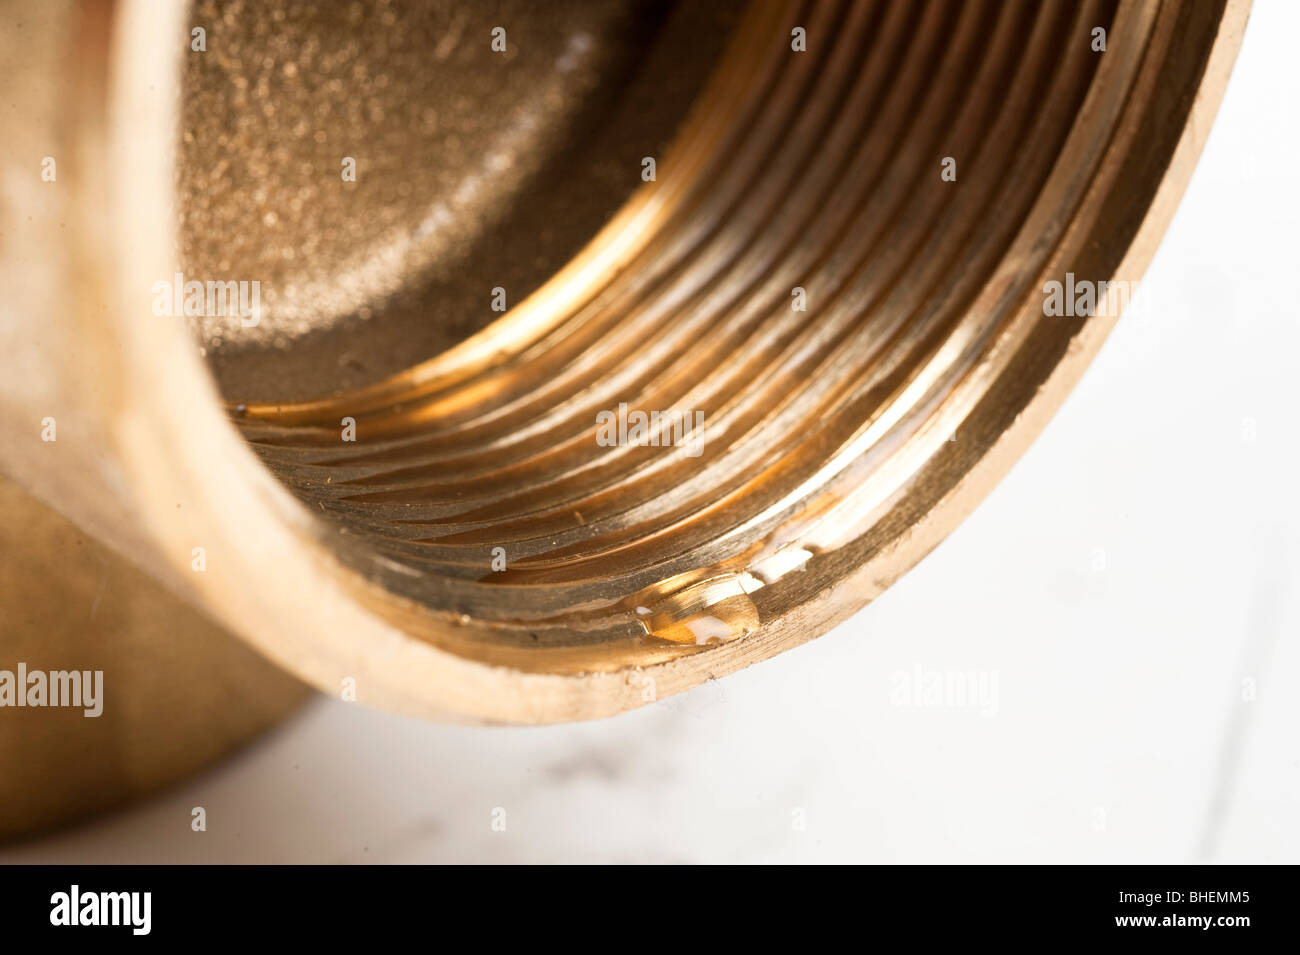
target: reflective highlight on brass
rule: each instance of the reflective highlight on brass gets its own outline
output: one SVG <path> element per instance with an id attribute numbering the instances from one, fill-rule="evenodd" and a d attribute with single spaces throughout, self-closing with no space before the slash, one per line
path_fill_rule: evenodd
<path id="1" fill-rule="evenodd" d="M 388 269 L 369 203 L 414 217 L 398 198 L 376 195 L 337 221 L 361 246 L 338 245 L 309 280 L 302 310 L 269 334 L 225 330 L 218 360 L 224 409 L 181 324 L 150 320 L 148 290 L 185 245 L 163 184 L 176 181 L 169 136 L 184 126 L 177 64 L 130 59 L 158 37 L 183 33 L 178 14 L 146 23 L 136 4 L 123 5 L 105 109 L 135 125 L 107 124 L 105 149 L 118 182 L 106 228 L 128 236 L 105 263 L 104 292 L 116 302 L 95 373 L 115 386 L 115 413 L 98 426 L 125 481 L 128 519 L 88 505 L 82 518 L 142 547 L 145 561 L 265 653 L 329 692 L 353 677 L 361 701 L 437 718 L 532 722 L 595 718 L 645 704 L 806 642 L 862 607 L 940 542 L 1014 462 L 1078 379 L 1116 318 L 1045 316 L 1042 286 L 1069 273 L 1095 281 L 1138 279 L 1167 223 L 1210 126 L 1244 26 L 1247 4 L 1231 1 L 751 3 L 725 30 L 725 47 L 699 95 L 665 105 L 662 124 L 687 114 L 645 184 L 637 160 L 622 171 L 635 186 L 609 217 L 564 263 L 508 289 L 510 311 L 445 350 L 403 354 L 400 335 L 431 308 L 424 258 Z M 596 415 L 621 404 L 643 409 L 703 411 L 703 448 L 597 444 Z M 317 239 L 311 217 L 288 239 L 296 214 L 265 197 L 272 233 L 245 216 L 249 249 L 262 233 L 295 250 Z M 390 331 L 359 371 L 338 355 L 366 344 L 376 321 Z M 459 279 L 485 310 L 497 278 L 462 268 Z M 204 576 L 182 573 L 192 540 L 216 554 Z M 206 174 L 181 150 L 180 183 Z M 807 29 L 807 53 L 790 49 L 793 27 Z M 956 159 L 956 181 L 940 178 L 945 156 Z M 376 271 L 353 284 L 353 259 Z M 1106 29 L 1105 53 L 1091 47 L 1096 27 Z M 344 337 L 316 348 L 320 330 Z"/>

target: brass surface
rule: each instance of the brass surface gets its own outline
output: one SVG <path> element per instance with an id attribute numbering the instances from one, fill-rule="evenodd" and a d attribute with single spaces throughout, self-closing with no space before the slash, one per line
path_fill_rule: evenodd
<path id="1" fill-rule="evenodd" d="M 103 8 L 114 43 L 66 68 L 82 122 L 63 134 L 93 161 L 73 174 L 84 202 L 66 209 L 95 239 L 26 285 L 34 314 L 53 316 L 44 341 L 16 332 L 11 352 L 56 381 L 11 376 L 5 467 L 214 614 L 270 657 L 331 693 L 350 679 L 362 701 L 429 717 L 536 723 L 600 717 L 648 703 L 808 641 L 862 607 L 942 540 L 1009 468 L 1067 394 L 1117 319 L 1113 313 L 1071 318 L 1044 314 L 1044 284 L 1073 274 L 1091 281 L 1138 280 L 1167 224 L 1208 132 L 1247 18 L 1245 2 L 915 2 L 755 3 L 711 26 L 720 54 L 697 38 L 702 89 L 688 78 L 651 111 L 591 92 L 616 80 L 633 91 L 673 66 L 673 28 L 700 8 L 650 9 L 645 51 L 619 8 L 596 5 L 558 19 L 544 57 L 520 41 L 518 67 L 561 91 L 543 115 L 556 131 L 530 141 L 504 181 L 447 217 L 449 245 L 419 226 L 487 153 L 450 147 L 422 117 L 443 95 L 374 24 L 340 67 L 368 90 L 391 52 L 397 95 L 340 97 L 278 42 L 250 5 L 235 32 L 260 52 L 202 62 L 156 55 L 162 39 L 188 34 L 187 16 L 132 3 Z M 223 391 L 205 371 L 184 321 L 151 316 L 151 286 L 181 266 L 277 285 L 261 328 L 200 321 L 196 330 Z M 601 447 L 596 415 L 620 407 L 703 412 L 701 447 Z M 485 142 L 518 132 L 520 93 L 480 35 L 462 89 L 495 105 L 461 116 Z M 85 441 L 56 457 L 35 437 L 52 389 L 68 399 Z M 562 235 L 537 235 L 541 261 L 519 262 L 518 225 L 577 209 L 591 212 Z M 574 29 L 598 39 L 590 75 L 550 77 Z M 574 151 L 573 132 L 607 113 L 617 141 Z M 14 224 L 38 250 L 58 242 L 46 208 L 43 223 Z M 347 48 L 339 12 L 318 23 L 322 49 Z M 342 183 L 336 163 L 350 154 L 377 180 Z M 207 547 L 208 571 L 188 572 L 194 545 Z M 51 306 L 69 282 L 84 308 Z M 641 156 L 657 157 L 656 181 L 640 182 Z M 511 308 L 499 317 L 487 305 L 501 285 Z M 603 154 L 620 157 L 607 179 L 592 174 Z M 807 53 L 791 50 L 792 28 L 807 30 Z M 63 492 L 90 484 L 96 492 L 75 504 Z M 943 157 L 956 159 L 957 181 L 940 178 Z M 89 21 L 88 6 L 65 14 L 64 25 Z M 1091 48 L 1094 28 L 1108 31 L 1104 54 Z M 360 111 L 335 125 L 324 108 Z M 793 288 L 806 291 L 807 311 L 792 309 Z M 424 148 L 451 159 L 424 166 Z"/>
<path id="2" fill-rule="evenodd" d="M 199 769 L 266 730 L 308 696 L 308 688 L 273 665 L 152 579 L 7 480 L 0 479 L 0 605 L 4 610 L 4 628 L 0 640 L 0 669 L 14 673 L 21 662 L 28 672 L 102 672 L 99 715 L 86 717 L 84 707 L 5 707 L 0 716 L 0 841 L 63 823 L 140 798 Z"/>
<path id="3" fill-rule="evenodd" d="M 262 286 L 260 324 L 245 328 L 237 315 L 195 318 L 191 323 L 223 391 L 246 400 L 282 400 L 317 395 L 321 390 L 370 384 L 456 344 L 498 316 L 487 307 L 486 289 L 500 285 L 521 301 L 583 247 L 636 189 L 641 157 L 662 153 L 709 75 L 738 11 L 725 4 L 672 4 L 664 0 L 599 0 L 542 6 L 522 0 L 470 3 L 446 0 L 307 5 L 286 0 L 250 4 L 210 0 L 194 5 L 193 22 L 206 25 L 208 51 L 183 60 L 181 147 L 177 171 L 180 261 L 188 276 L 256 276 Z M 357 160 L 356 181 L 341 181 L 342 156 Z M 506 51 L 491 49 L 491 29 L 506 29 Z"/>

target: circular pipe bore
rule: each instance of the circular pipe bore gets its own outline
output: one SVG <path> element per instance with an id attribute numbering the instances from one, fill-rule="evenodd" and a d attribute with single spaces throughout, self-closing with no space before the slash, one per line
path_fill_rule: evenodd
<path id="1" fill-rule="evenodd" d="M 862 607 L 944 538 L 1012 464 L 1073 386 L 1118 316 L 1109 305 L 1066 316 L 1045 305 L 1051 283 L 1136 282 L 1167 223 L 1211 124 L 1248 9 L 1240 2 L 919 2 L 755 3 L 716 27 L 726 35 L 705 81 L 683 83 L 656 119 L 658 132 L 675 129 L 650 182 L 640 182 L 639 143 L 624 174 L 636 189 L 592 191 L 591 203 L 613 216 L 589 236 L 538 237 L 546 265 L 502 287 L 483 240 L 471 238 L 456 280 L 428 276 L 440 257 L 420 230 L 436 200 L 375 187 L 349 211 L 343 190 L 327 195 L 360 246 L 321 239 L 329 269 L 271 265 L 282 286 L 259 336 L 201 323 L 196 330 L 223 388 L 224 414 L 178 325 L 163 334 L 124 320 L 116 344 L 129 416 L 114 434 L 141 524 L 172 574 L 197 536 L 209 542 L 209 572 L 183 586 L 264 652 L 332 693 L 351 678 L 362 701 L 436 717 L 535 722 L 607 716 L 717 677 L 811 639 Z M 135 240 L 117 251 L 114 278 L 124 313 L 138 311 L 154 279 L 168 274 L 177 218 L 158 197 L 173 168 L 164 127 L 114 144 L 123 179 L 117 214 Z M 192 122 L 165 97 L 181 85 L 170 64 L 143 64 L 116 79 L 113 106 Z M 602 77 L 638 75 L 617 54 L 566 91 L 555 121 L 585 128 Z M 482 310 L 437 341 L 420 323 L 457 291 L 472 288 Z M 308 241 L 276 230 L 296 215 L 261 199 L 267 244 L 241 240 L 246 255 Z M 570 160 L 559 145 L 506 188 L 533 195 Z M 486 212 L 472 202 L 458 225 L 491 236 L 523 199 Z M 613 14 L 608 22 L 567 25 L 617 52 L 628 28 Z M 321 105 L 268 82 L 265 105 L 288 115 Z M 299 164 L 288 146 L 265 161 L 286 188 Z M 190 224 L 222 210 L 205 199 L 184 214 Z M 128 18 L 123 53 L 151 32 Z M 182 186 L 198 175 L 183 145 L 177 165 Z M 651 413 L 648 442 L 635 437 L 635 412 Z M 487 311 L 498 286 L 510 304 L 503 316 Z M 675 13 L 653 7 L 666 37 Z"/>

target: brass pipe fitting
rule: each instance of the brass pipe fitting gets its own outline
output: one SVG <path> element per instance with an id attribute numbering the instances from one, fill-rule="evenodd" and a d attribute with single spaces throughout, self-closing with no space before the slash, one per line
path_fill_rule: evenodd
<path id="1" fill-rule="evenodd" d="M 39 6 L 6 78 L 26 113 L 6 154 L 7 184 L 58 156 L 58 185 L 12 188 L 4 212 L 3 468 L 279 664 L 331 694 L 351 686 L 363 702 L 433 718 L 526 723 L 601 718 L 680 691 L 810 640 L 862 607 L 935 546 L 1005 473 L 1075 384 L 1118 316 L 1110 299 L 1057 310 L 1051 288 L 1126 289 L 1141 276 L 1184 188 L 1220 100 L 1248 12 L 1241 0 L 766 2 L 713 14 L 696 5 L 576 8 L 531 27 L 523 5 L 320 5 L 315 22 L 294 4 L 163 6 L 126 2 Z M 174 277 L 260 283 L 259 313 L 165 317 Z M 43 418 L 58 419 L 58 445 L 41 442 Z"/>

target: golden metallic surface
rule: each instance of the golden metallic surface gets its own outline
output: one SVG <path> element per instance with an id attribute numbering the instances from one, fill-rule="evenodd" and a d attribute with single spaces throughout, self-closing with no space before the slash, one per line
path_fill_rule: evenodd
<path id="1" fill-rule="evenodd" d="M 641 157 L 662 152 L 707 79 L 737 12 L 724 5 L 597 0 L 540 7 L 524 0 L 477 3 L 440 0 L 313 5 L 277 2 L 200 2 L 193 7 L 192 22 L 205 25 L 207 50 L 184 58 L 178 180 L 180 261 L 187 276 L 256 276 L 261 283 L 261 322 L 246 328 L 236 315 L 190 319 L 222 389 L 243 399 L 274 400 L 317 394 L 325 371 L 331 388 L 369 384 L 455 344 L 491 321 L 483 278 L 521 300 L 580 250 L 635 189 Z M 503 53 L 491 49 L 491 30 L 499 23 L 507 34 Z M 356 161 L 355 182 L 340 178 L 344 156 Z"/>
<path id="2" fill-rule="evenodd" d="M 10 351 L 36 370 L 7 382 L 6 467 L 213 613 L 269 657 L 331 693 L 352 680 L 361 701 L 429 717 L 536 723 L 608 716 L 720 676 L 813 638 L 862 607 L 940 542 L 1010 467 L 1074 385 L 1117 317 L 1111 309 L 1080 318 L 1045 314 L 1046 282 L 1138 280 L 1168 222 L 1213 120 L 1246 20 L 1246 2 L 1155 0 L 759 3 L 728 27 L 720 59 L 658 162 L 655 180 L 641 183 L 640 142 L 622 172 L 636 189 L 593 189 L 593 205 L 616 212 L 545 246 L 546 266 L 503 282 L 488 241 L 452 265 L 457 292 L 436 276 L 446 251 L 418 226 L 452 186 L 414 158 L 437 134 L 410 121 L 441 93 L 414 85 L 414 100 L 379 98 L 382 115 L 409 116 L 405 137 L 352 98 L 315 94 L 299 60 L 272 50 L 274 31 L 243 21 L 239 42 L 268 45 L 198 77 L 189 50 L 157 54 L 191 25 L 183 14 L 129 2 L 103 12 L 114 25 L 112 45 L 70 67 L 82 124 L 61 134 L 92 161 L 74 172 L 82 203 L 43 210 L 42 222 L 8 219 L 40 251 L 56 242 L 50 219 L 66 210 L 92 238 L 51 269 L 47 291 L 70 286 L 83 307 L 48 296 L 32 306 L 81 358 L 18 331 Z M 153 316 L 151 288 L 179 268 L 178 247 L 220 279 L 283 281 L 263 330 L 198 322 L 222 385 L 224 407 L 182 320 Z M 350 192 L 333 167 L 343 148 L 320 106 L 352 103 L 384 147 L 376 169 L 410 170 L 415 193 L 384 177 Z M 702 412 L 701 441 L 664 447 L 598 443 L 599 414 L 631 410 Z M 241 75 L 255 116 L 232 110 L 223 122 L 278 133 L 221 147 L 174 151 L 197 102 L 229 103 Z M 544 160 L 452 227 L 489 232 L 548 189 L 574 189 L 564 164 Z M 52 389 L 68 400 L 79 443 L 52 456 L 37 435 Z M 576 78 L 555 114 L 577 123 L 591 86 Z M 467 90 L 510 62 L 482 55 Z M 475 115 L 488 141 L 518 124 Z M 189 553 L 200 543 L 210 556 L 205 574 L 189 573 Z M 655 122 L 670 129 L 684 110 L 673 97 Z M 583 26 L 617 51 L 619 27 Z M 498 317 L 484 311 L 500 286 L 511 308 Z M 75 504 L 62 494 L 90 484 L 96 493 Z M 299 209 L 292 171 L 311 180 Z M 793 28 L 806 30 L 807 52 L 792 50 Z M 955 182 L 940 176 L 946 156 L 955 160 Z M 463 154 L 446 174 L 471 175 Z M 92 7 L 65 15 L 85 27 Z"/>
<path id="3" fill-rule="evenodd" d="M 188 775 L 263 732 L 307 697 L 309 690 L 124 560 L 7 480 L 0 481 L 0 604 L 5 610 L 0 669 L 14 674 L 20 662 L 27 671 L 101 673 L 101 690 L 88 717 L 86 707 L 5 707 L 0 716 L 0 842 L 128 802 Z"/>

